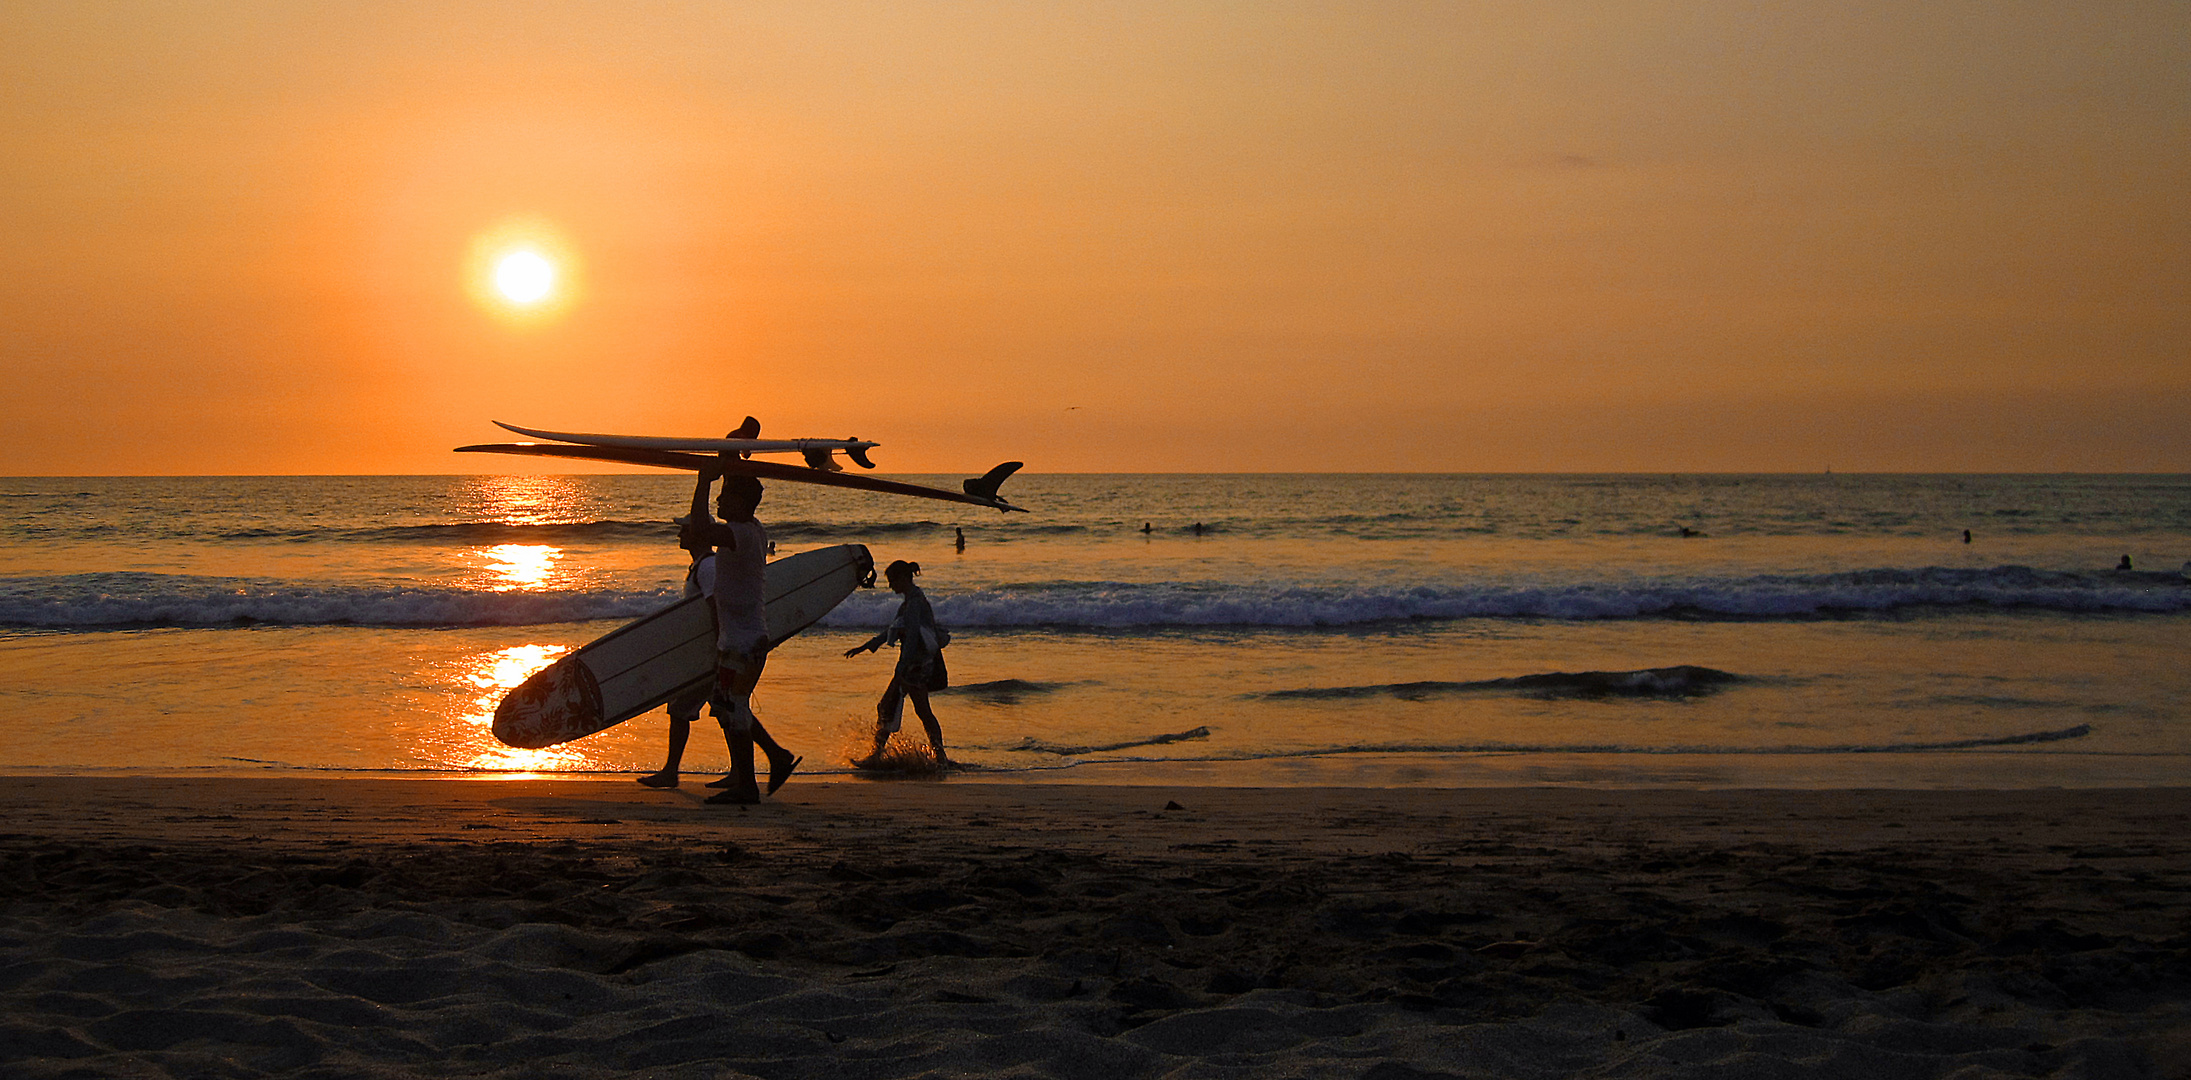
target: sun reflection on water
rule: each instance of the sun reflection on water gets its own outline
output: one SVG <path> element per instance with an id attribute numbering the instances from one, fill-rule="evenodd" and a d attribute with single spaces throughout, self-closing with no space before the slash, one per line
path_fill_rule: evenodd
<path id="1" fill-rule="evenodd" d="M 568 477 L 542 476 L 483 476 L 475 478 L 469 489 L 459 495 L 461 511 L 474 520 L 510 525 L 567 524 L 587 519 L 588 490 Z"/>
<path id="2" fill-rule="evenodd" d="M 596 763 L 573 744 L 534 750 L 509 747 L 495 739 L 491 730 L 496 709 L 508 691 L 571 650 L 567 645 L 527 644 L 481 653 L 461 660 L 459 678 L 478 692 L 465 703 L 463 714 L 455 719 L 449 745 L 442 748 L 444 759 L 456 767 L 501 772 L 557 772 L 596 768 Z"/>
<path id="3" fill-rule="evenodd" d="M 549 545 L 501 544 L 481 550 L 479 554 L 489 561 L 488 571 L 498 579 L 492 587 L 498 592 L 541 587 L 548 582 L 563 554 L 562 548 Z"/>

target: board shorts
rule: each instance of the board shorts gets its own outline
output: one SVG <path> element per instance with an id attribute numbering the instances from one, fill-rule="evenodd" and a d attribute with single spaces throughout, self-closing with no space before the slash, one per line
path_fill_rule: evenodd
<path id="1" fill-rule="evenodd" d="M 769 644 L 765 635 L 756 639 L 746 651 L 735 653 L 719 653 L 715 682 L 710 689 L 709 704 L 712 715 L 723 721 L 738 719 L 737 707 L 749 698 L 765 667 Z M 750 716 L 750 704 L 746 712 Z"/>
<path id="2" fill-rule="evenodd" d="M 689 722 L 697 719 L 713 697 L 713 685 L 708 683 L 703 684 L 673 698 L 667 704 L 667 711 L 672 720 L 679 720 Z"/>

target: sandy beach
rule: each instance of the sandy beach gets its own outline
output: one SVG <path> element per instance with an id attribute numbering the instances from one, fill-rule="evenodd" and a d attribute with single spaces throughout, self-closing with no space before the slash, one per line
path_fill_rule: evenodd
<path id="1" fill-rule="evenodd" d="M 0 1071 L 10 1076 L 1011 1077 L 1957 1077 L 2182 1077 L 2191 1070 L 2191 791 L 1815 792 L 1280 790 L 798 781 L 751 810 L 703 806 L 698 785 L 661 793 L 619 781 L 32 778 L 0 782 Z"/>

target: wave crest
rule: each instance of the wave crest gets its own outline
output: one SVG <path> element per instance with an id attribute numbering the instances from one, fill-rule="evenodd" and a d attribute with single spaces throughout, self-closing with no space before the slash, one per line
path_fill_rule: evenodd
<path id="1" fill-rule="evenodd" d="M 554 592 L 501 592 L 413 586 L 352 586 L 138 573 L 111 573 L 50 578 L 0 580 L 0 626 L 36 629 L 103 629 L 162 626 L 327 625 L 410 627 L 514 626 L 638 617 L 665 606 L 680 595 L 672 590 L 585 590 Z"/>
<path id="2" fill-rule="evenodd" d="M 1105 630 L 1159 630 L 1184 627 L 1319 628 L 1417 620 L 1494 619 L 1612 620 L 1627 619 L 1803 620 L 1933 607 L 1983 607 L 2081 613 L 2179 614 L 2191 611 L 2191 587 L 2164 575 L 2083 574 L 2001 566 L 1990 570 L 1884 569 L 1825 575 L 1770 575 L 1632 583 L 1433 584 L 1362 587 L 1204 582 L 1033 582 L 930 595 L 940 622 L 954 628 L 1038 627 Z M 200 626 L 248 623 L 404 626 L 512 625 L 637 617 L 675 598 L 668 590 L 579 589 L 560 591 L 491 592 L 437 585 L 354 585 L 142 573 L 0 578 L 0 626 L 58 629 L 156 625 Z M 824 627 L 873 629 L 889 624 L 898 598 L 863 589 L 822 620 Z M 1456 688 L 1425 684 L 1422 693 L 1447 692 Z"/>
<path id="3" fill-rule="evenodd" d="M 1822 575 L 1765 575 L 1647 582 L 1477 585 L 1431 584 L 1374 588 L 1180 582 L 1045 582 L 930 595 L 939 620 L 950 626 L 1128 628 L 1177 626 L 1330 627 L 1382 622 L 1476 618 L 1538 618 L 1564 620 L 1667 618 L 1790 620 L 1877 613 L 1924 607 L 1986 607 L 2070 612 L 2172 614 L 2191 611 L 2191 587 L 2167 576 L 2070 573 L 2011 566 L 1982 570 L 1937 568 L 1872 570 Z M 858 594 L 824 620 L 827 626 L 870 627 L 886 625 L 895 609 L 894 597 Z"/>

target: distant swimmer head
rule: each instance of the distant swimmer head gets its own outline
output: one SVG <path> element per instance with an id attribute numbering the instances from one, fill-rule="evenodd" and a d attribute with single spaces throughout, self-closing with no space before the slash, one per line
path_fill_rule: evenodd
<path id="1" fill-rule="evenodd" d="M 884 571 L 884 577 L 893 591 L 903 592 L 911 583 L 913 577 L 920 573 L 921 569 L 918 563 L 904 560 L 897 560 L 889 564 Z"/>
<path id="2" fill-rule="evenodd" d="M 732 475 L 723 477 L 722 487 L 717 500 L 718 513 L 726 520 L 739 520 L 752 517 L 763 497 L 764 489 L 758 480 L 750 476 Z"/>

